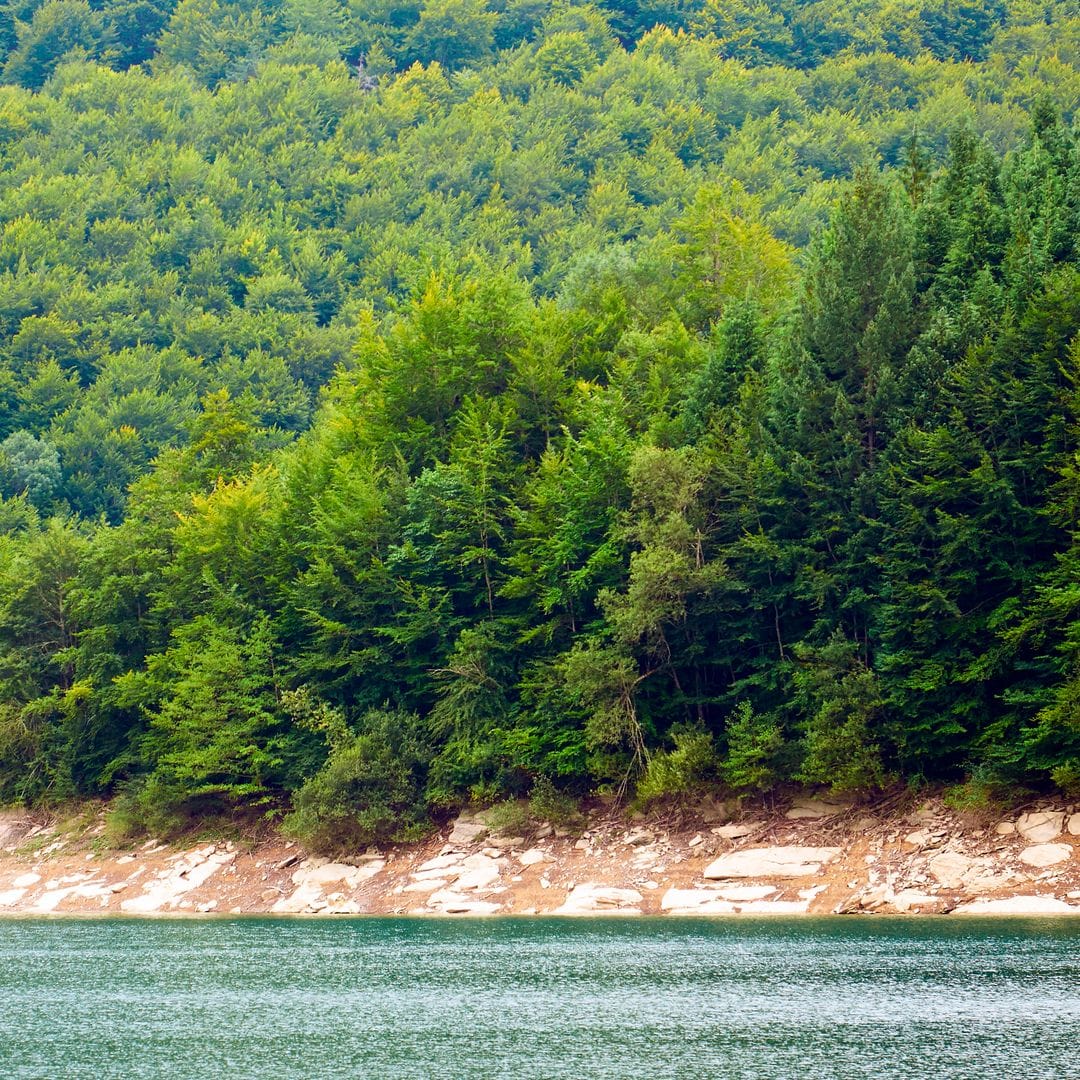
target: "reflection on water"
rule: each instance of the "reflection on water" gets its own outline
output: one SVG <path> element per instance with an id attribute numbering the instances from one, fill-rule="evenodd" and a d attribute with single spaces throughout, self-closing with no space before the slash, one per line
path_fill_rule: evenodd
<path id="1" fill-rule="evenodd" d="M 865 1077 L 876 1078 L 1080 1078 L 1080 922 L 1044 920 L 850 919 L 750 920 L 377 920 L 0 920 L 0 1076 L 9 1080 L 81 1080 L 85 1078 L 386 1078 Z"/>

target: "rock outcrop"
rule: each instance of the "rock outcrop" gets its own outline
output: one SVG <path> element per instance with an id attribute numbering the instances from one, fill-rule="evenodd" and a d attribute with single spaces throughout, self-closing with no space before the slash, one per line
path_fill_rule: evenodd
<path id="1" fill-rule="evenodd" d="M 841 849 L 837 847 L 775 846 L 740 850 L 722 856 L 709 865 L 701 875 L 710 881 L 737 878 L 787 878 L 813 875 L 820 872 L 823 865 L 839 855 Z"/>

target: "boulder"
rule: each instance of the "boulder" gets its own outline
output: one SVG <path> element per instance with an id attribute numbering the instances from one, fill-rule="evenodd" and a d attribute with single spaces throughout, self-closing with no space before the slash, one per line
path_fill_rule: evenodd
<path id="1" fill-rule="evenodd" d="M 905 836 L 903 841 L 904 845 L 917 850 L 925 847 L 931 843 L 931 835 L 926 829 L 914 831 Z"/>
<path id="2" fill-rule="evenodd" d="M 1030 846 L 1021 851 L 1019 855 L 1020 860 L 1028 865 L 1038 868 L 1043 868 L 1063 862 L 1069 859 L 1072 853 L 1072 845 L 1061 843 L 1049 843 Z"/>
<path id="3" fill-rule="evenodd" d="M 1068 833 L 1071 835 L 1080 835 L 1080 813 L 1074 813 L 1069 817 L 1067 827 Z"/>
<path id="4" fill-rule="evenodd" d="M 997 824 L 995 828 L 995 833 L 998 835 L 1013 835 L 1016 831 L 1016 827 L 1014 823 L 1010 821 L 1002 821 Z"/>
<path id="5" fill-rule="evenodd" d="M 488 826 L 481 822 L 462 814 L 455 822 L 449 836 L 449 843 L 456 846 L 467 846 L 483 838 L 488 832 Z"/>
<path id="6" fill-rule="evenodd" d="M 940 897 L 925 893 L 915 889 L 905 889 L 894 895 L 890 901 L 895 910 L 901 913 L 907 913 L 915 909 L 921 912 L 938 912 L 944 907 L 944 900 Z"/>
<path id="7" fill-rule="evenodd" d="M 518 858 L 521 865 L 526 867 L 540 864 L 552 861 L 552 857 L 542 850 L 534 848 L 522 853 Z"/>
<path id="8" fill-rule="evenodd" d="M 1056 838 L 1062 832 L 1065 816 L 1064 812 L 1052 811 L 1040 811 L 1022 815 L 1016 822 L 1017 832 L 1033 844 L 1044 844 Z"/>
<path id="9" fill-rule="evenodd" d="M 932 876 L 942 885 L 947 888 L 954 889 L 963 887 L 965 875 L 970 873 L 977 865 L 973 859 L 959 852 L 945 851 L 936 855 L 929 860 L 928 868 Z"/>
<path id="10" fill-rule="evenodd" d="M 822 865 L 840 854 L 840 849 L 833 847 L 819 847 L 780 846 L 748 849 L 727 854 L 719 858 L 703 871 L 705 879 L 718 880 L 734 878 L 782 877 L 786 878 L 812 875 L 820 872 Z"/>

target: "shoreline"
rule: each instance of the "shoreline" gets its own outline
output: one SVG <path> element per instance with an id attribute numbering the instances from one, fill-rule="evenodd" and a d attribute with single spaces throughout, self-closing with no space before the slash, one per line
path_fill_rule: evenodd
<path id="1" fill-rule="evenodd" d="M 544 823 L 527 836 L 507 836 L 492 829 L 483 812 L 464 813 L 427 841 L 350 853 L 335 860 L 310 855 L 293 842 L 272 834 L 248 845 L 235 840 L 166 844 L 153 839 L 124 849 L 105 846 L 104 807 L 86 807 L 76 821 L 38 823 L 12 812 L 0 813 L 0 917 L 388 917 L 592 917 L 735 918 L 849 915 L 1057 918 L 1080 915 L 1080 806 L 1049 801 L 993 822 L 973 823 L 934 797 L 913 802 L 903 809 L 852 805 L 806 796 L 775 810 L 739 815 L 708 801 L 677 821 L 593 815 L 574 833 Z"/>

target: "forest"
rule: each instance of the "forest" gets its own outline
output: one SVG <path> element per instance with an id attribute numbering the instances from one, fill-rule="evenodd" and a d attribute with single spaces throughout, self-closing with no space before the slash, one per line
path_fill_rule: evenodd
<path id="1" fill-rule="evenodd" d="M 938 783 L 972 805 L 1014 789 L 1080 791 L 1080 14 L 1072 0 L 629 0 L 598 5 L 562 0 L 5 0 L 0 26 L 0 803 L 111 797 L 119 829 L 163 831 L 211 817 L 264 817 L 323 849 L 417 836 L 453 807 L 531 798 L 550 818 L 587 795 L 658 806 L 709 786 L 754 799 L 794 783 L 854 794 Z"/>

